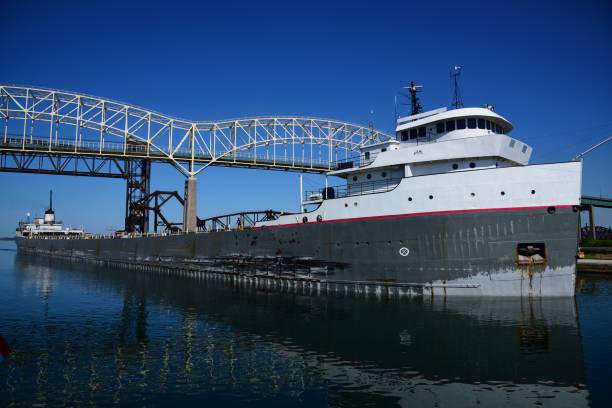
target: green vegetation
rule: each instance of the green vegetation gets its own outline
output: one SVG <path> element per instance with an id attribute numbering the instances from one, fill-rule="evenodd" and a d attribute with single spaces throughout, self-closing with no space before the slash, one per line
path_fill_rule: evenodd
<path id="1" fill-rule="evenodd" d="M 584 239 L 586 240 L 581 240 L 579 246 L 582 247 L 612 247 L 612 240 L 600 240 Z"/>

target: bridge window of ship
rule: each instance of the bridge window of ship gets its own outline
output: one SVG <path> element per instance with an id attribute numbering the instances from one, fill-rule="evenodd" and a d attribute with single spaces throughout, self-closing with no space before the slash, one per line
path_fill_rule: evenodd
<path id="1" fill-rule="evenodd" d="M 490 130 L 491 128 L 491 124 L 490 120 L 486 120 L 486 129 Z"/>
<path id="2" fill-rule="evenodd" d="M 365 160 L 370 160 L 370 152 L 365 152 L 364 155 Z"/>
<path id="3" fill-rule="evenodd" d="M 453 120 L 446 122 L 446 128 L 447 132 L 454 131 L 455 129 L 455 121 Z"/>
<path id="4" fill-rule="evenodd" d="M 471 129 L 475 129 L 477 127 L 477 123 L 476 118 L 468 118 L 467 123 L 468 121 L 468 128 Z"/>
<path id="5" fill-rule="evenodd" d="M 386 172 L 382 172 L 381 177 L 384 178 L 386 177 L 387 173 Z"/>
<path id="6" fill-rule="evenodd" d="M 478 128 L 481 129 L 485 129 L 485 120 L 481 118 L 479 118 L 478 121 Z"/>
<path id="7" fill-rule="evenodd" d="M 457 129 L 465 129 L 466 127 L 466 120 L 464 119 L 460 119 L 456 121 L 457 127 Z"/>
<path id="8" fill-rule="evenodd" d="M 426 136 L 426 128 L 424 127 L 419 127 L 418 130 L 418 137 L 421 138 L 427 137 Z"/>
<path id="9" fill-rule="evenodd" d="M 401 140 L 403 141 L 407 141 L 409 138 L 409 131 L 406 130 L 401 132 Z"/>
<path id="10" fill-rule="evenodd" d="M 445 129 L 444 122 L 440 122 L 436 124 L 436 133 L 441 134 L 439 133 L 444 133 Z"/>
<path id="11" fill-rule="evenodd" d="M 416 128 L 412 128 L 411 130 L 410 128 L 410 139 L 416 139 L 418 136 L 418 132 Z"/>

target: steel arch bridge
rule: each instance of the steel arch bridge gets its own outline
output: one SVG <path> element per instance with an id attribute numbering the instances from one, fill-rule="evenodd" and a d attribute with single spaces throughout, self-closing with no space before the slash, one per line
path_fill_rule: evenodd
<path id="1" fill-rule="evenodd" d="M 0 86 L 0 171 L 126 178 L 127 182 L 126 205 L 126 231 L 146 232 L 148 228 L 148 213 L 138 205 L 149 196 L 150 167 L 152 162 L 170 163 L 186 177 L 185 195 L 184 230 L 191 231 L 196 229 L 195 200 L 195 177 L 207 168 L 215 165 L 285 170 L 290 171 L 324 173 L 337 168 L 337 163 L 358 155 L 359 148 L 367 144 L 390 140 L 391 136 L 375 129 L 337 120 L 301 117 L 257 117 L 216 121 L 191 121 L 166 115 L 125 103 L 93 96 L 53 89 L 8 85 Z"/>
<path id="2" fill-rule="evenodd" d="M 391 139 L 389 135 L 374 129 L 336 120 L 300 117 L 258 117 L 217 121 L 190 121 L 169 116 L 124 103 L 92 96 L 51 89 L 0 85 L 0 117 L 3 123 L 0 151 L 4 153 L 23 154 L 27 157 L 43 153 L 48 157 L 96 158 L 106 162 L 118 159 L 143 159 L 170 163 L 187 177 L 193 177 L 210 166 L 217 165 L 270 168 L 296 171 L 321 172 L 332 170 L 337 161 L 354 156 L 361 145 Z"/>

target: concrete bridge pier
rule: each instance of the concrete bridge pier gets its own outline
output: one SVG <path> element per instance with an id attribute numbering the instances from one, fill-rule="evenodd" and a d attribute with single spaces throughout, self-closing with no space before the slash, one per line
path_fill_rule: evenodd
<path id="1" fill-rule="evenodd" d="M 186 179 L 185 184 L 184 202 L 183 225 L 183 232 L 196 232 L 197 230 L 196 200 L 197 195 L 196 190 L 196 177 L 191 176 Z"/>

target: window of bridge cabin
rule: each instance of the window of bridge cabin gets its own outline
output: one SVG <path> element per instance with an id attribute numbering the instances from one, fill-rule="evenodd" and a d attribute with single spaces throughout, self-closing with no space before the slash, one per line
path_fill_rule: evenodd
<path id="1" fill-rule="evenodd" d="M 468 121 L 468 128 L 471 129 L 475 129 L 477 123 L 476 118 L 469 118 Z"/>
<path id="2" fill-rule="evenodd" d="M 444 122 L 440 122 L 436 124 L 436 131 L 438 134 L 443 133 L 444 133 L 445 129 Z"/>
<path id="3" fill-rule="evenodd" d="M 401 132 L 401 140 L 403 141 L 407 141 L 409 138 L 409 132 L 405 130 Z"/>
<path id="4" fill-rule="evenodd" d="M 446 122 L 446 128 L 447 132 L 449 132 L 455 130 L 455 121 L 453 120 Z"/>
<path id="5" fill-rule="evenodd" d="M 488 120 L 486 120 L 486 129 L 489 129 L 490 131 L 491 127 L 491 122 Z"/>
<path id="6" fill-rule="evenodd" d="M 466 120 L 464 119 L 460 119 L 456 121 L 457 123 L 457 129 L 465 129 L 466 127 Z"/>
<path id="7" fill-rule="evenodd" d="M 485 129 L 485 120 L 480 118 L 476 121 L 478 121 L 478 128 L 481 129 Z"/>
<path id="8" fill-rule="evenodd" d="M 418 128 L 418 137 L 421 138 L 425 137 L 426 135 L 426 129 L 425 127 L 422 127 Z"/>
<path id="9" fill-rule="evenodd" d="M 411 130 L 410 128 L 410 139 L 416 139 L 418 136 L 418 132 L 416 128 L 412 128 Z"/>

